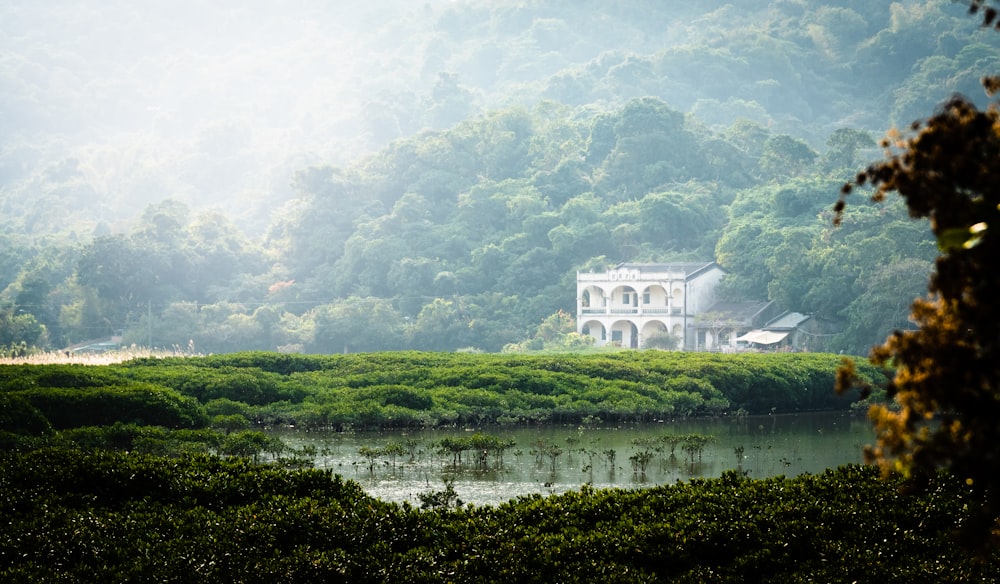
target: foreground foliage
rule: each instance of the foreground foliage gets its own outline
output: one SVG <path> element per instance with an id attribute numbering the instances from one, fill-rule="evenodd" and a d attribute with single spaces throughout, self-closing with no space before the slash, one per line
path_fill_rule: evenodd
<path id="1" fill-rule="evenodd" d="M 8 582 L 61 581 L 221 581 L 620 582 L 666 581 L 681 582 L 985 581 L 996 575 L 1000 562 L 996 556 L 979 565 L 950 543 L 948 534 L 966 519 L 967 490 L 957 481 L 937 476 L 931 489 L 912 499 L 899 494 L 897 481 L 881 482 L 876 468 L 849 466 L 814 476 L 752 480 L 730 473 L 719 478 L 639 490 L 583 490 L 559 496 L 521 498 L 496 507 L 418 509 L 371 499 L 354 483 L 320 470 L 294 471 L 204 456 L 171 459 L 146 455 L 49 449 L 0 455 L 0 513 L 6 518 L 0 532 L 0 578 Z"/>
<path id="2" fill-rule="evenodd" d="M 944 465 L 967 482 L 979 494 L 981 513 L 969 533 L 974 539 L 1000 545 L 1000 447 L 1000 345 L 1000 314 L 996 300 L 1000 290 L 1000 276 L 994 267 L 1000 244 L 996 231 L 1000 223 L 1000 199 L 996 190 L 1000 177 L 996 164 L 1000 151 L 1000 113 L 994 108 L 984 111 L 957 97 L 924 124 L 916 135 L 895 145 L 901 150 L 888 160 L 873 166 L 859 176 L 859 182 L 871 181 L 876 188 L 874 197 L 879 200 L 894 191 L 904 198 L 912 216 L 929 218 L 941 252 L 929 283 L 930 296 L 914 301 L 912 319 L 920 328 L 914 331 L 897 331 L 871 355 L 876 364 L 894 363 L 897 372 L 887 387 L 898 407 L 874 406 L 870 412 L 879 440 L 868 455 L 888 472 L 900 472 L 918 479 Z"/>
<path id="3" fill-rule="evenodd" d="M 878 365 L 893 364 L 896 372 L 886 389 L 896 406 L 875 405 L 869 413 L 877 432 L 878 443 L 866 453 L 888 473 L 899 472 L 919 483 L 943 466 L 961 478 L 976 491 L 978 514 L 965 531 L 971 544 L 1000 547 L 1000 425 L 1000 308 L 996 302 L 1000 289 L 1000 275 L 995 268 L 1000 246 L 997 232 L 1000 225 L 1000 174 L 996 163 L 1000 155 L 1000 112 L 996 101 L 983 111 L 967 98 L 958 95 L 942 105 L 932 117 L 913 124 L 909 135 L 891 135 L 883 141 L 888 157 L 870 166 L 844 187 L 836 208 L 839 222 L 846 207 L 844 197 L 856 186 L 873 186 L 872 200 L 880 202 L 893 192 L 901 196 L 912 218 L 927 218 L 940 253 L 930 278 L 927 297 L 913 301 L 911 319 L 919 329 L 893 332 L 885 343 L 873 351 L 871 361 Z M 992 1 L 970 0 L 970 13 L 981 13 L 984 27 L 994 27 L 1000 14 Z M 1000 76 L 981 80 L 989 96 L 1000 92 Z M 844 367 L 839 388 L 853 384 L 851 365 Z"/>

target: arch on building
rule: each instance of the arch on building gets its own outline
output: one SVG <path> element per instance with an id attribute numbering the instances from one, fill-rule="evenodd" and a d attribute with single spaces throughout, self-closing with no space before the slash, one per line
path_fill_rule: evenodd
<path id="1" fill-rule="evenodd" d="M 588 285 L 581 291 L 581 302 L 583 308 L 602 309 L 607 306 L 607 300 L 604 289 L 602 287 L 595 285 Z"/>
<path id="2" fill-rule="evenodd" d="M 634 323 L 628 320 L 620 320 L 613 323 L 610 328 L 610 334 L 608 340 L 614 345 L 629 348 L 638 348 L 638 328 Z"/>
<path id="3" fill-rule="evenodd" d="M 659 320 L 651 320 L 644 324 L 641 330 L 641 346 L 645 346 L 648 340 L 654 337 L 670 334 L 668 326 L 663 322 Z"/>
<path id="4" fill-rule="evenodd" d="M 581 328 L 581 334 L 590 336 L 595 340 L 595 345 L 599 345 L 608 340 L 607 332 L 603 324 L 596 320 L 585 321 Z"/>
<path id="5" fill-rule="evenodd" d="M 614 288 L 611 293 L 610 300 L 612 312 L 623 309 L 633 311 L 639 306 L 639 294 L 631 285 L 622 285 Z"/>
<path id="6" fill-rule="evenodd" d="M 641 295 L 641 304 L 646 314 L 665 313 L 669 312 L 670 300 L 670 294 L 667 288 L 659 284 L 651 284 L 642 290 Z"/>

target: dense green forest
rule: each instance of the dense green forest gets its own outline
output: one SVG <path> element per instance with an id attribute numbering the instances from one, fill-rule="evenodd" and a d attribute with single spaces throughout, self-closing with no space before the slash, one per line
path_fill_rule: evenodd
<path id="1" fill-rule="evenodd" d="M 970 25 L 961 5 L 945 2 L 761 1 L 670 4 L 652 2 L 376 3 L 370 13 L 355 7 L 334 15 L 314 2 L 262 22 L 257 7 L 208 9 L 193 28 L 157 9 L 159 28 L 112 2 L 90 11 L 57 4 L 7 7 L 0 28 L 13 56 L 0 62 L 5 120 L 0 158 L 0 345 L 8 354 L 67 347 L 122 334 L 124 344 L 185 348 L 201 353 L 259 350 L 324 353 L 412 349 L 430 351 L 566 348 L 573 321 L 575 273 L 630 261 L 717 260 L 727 271 L 725 298 L 775 301 L 782 307 L 838 322 L 843 332 L 825 339 L 819 350 L 862 354 L 896 328 L 906 328 L 909 303 L 924 292 L 936 247 L 924 225 L 909 221 L 900 202 L 852 206 L 839 229 L 832 228 L 830 209 L 844 180 L 881 154 L 874 142 L 890 127 L 905 127 L 955 91 L 979 99 L 979 75 L 1000 69 L 994 38 Z M 225 95 L 277 70 L 285 82 L 260 85 L 227 103 Z M 121 63 L 104 38 L 134 49 L 137 61 Z M 210 77 L 218 80 L 207 94 L 196 90 Z M 234 60 L 242 47 L 255 65 Z M 309 91 L 288 95 L 305 78 Z M 179 42 L 186 68 L 175 60 Z M 187 90 L 169 93 L 182 80 Z"/>

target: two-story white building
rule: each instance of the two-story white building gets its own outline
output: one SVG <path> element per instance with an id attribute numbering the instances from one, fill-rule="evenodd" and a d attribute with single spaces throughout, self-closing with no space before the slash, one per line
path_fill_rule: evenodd
<path id="1" fill-rule="evenodd" d="M 604 272 L 596 273 L 577 273 L 577 332 L 593 337 L 597 346 L 611 344 L 640 349 L 652 337 L 668 334 L 680 341 L 679 348 L 691 350 L 697 348 L 695 316 L 706 311 L 716 302 L 715 289 L 725 272 L 714 262 L 678 262 L 674 263 L 622 263 Z"/>

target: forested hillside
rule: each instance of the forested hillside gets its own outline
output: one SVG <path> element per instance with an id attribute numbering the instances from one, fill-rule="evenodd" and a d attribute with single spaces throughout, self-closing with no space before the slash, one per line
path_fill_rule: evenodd
<path id="1" fill-rule="evenodd" d="M 825 350 L 863 353 L 906 322 L 909 302 L 923 292 L 936 249 L 924 225 L 911 222 L 899 202 L 852 206 L 841 227 L 833 229 L 830 210 L 842 182 L 882 154 L 875 143 L 891 126 L 905 127 L 955 91 L 980 99 L 979 76 L 1000 69 L 995 38 L 970 26 L 962 6 L 943 0 L 890 3 L 744 0 L 689 2 L 375 2 L 363 10 L 302 1 L 278 13 L 264 4 L 199 9 L 178 2 L 139 8 L 117 2 L 9 6 L 2 9 L 0 185 L 0 346 L 16 351 L 64 347 L 124 331 L 124 343 L 189 347 L 209 353 L 254 349 L 319 352 L 409 349 L 498 351 L 506 347 L 560 348 L 575 308 L 574 273 L 627 261 L 716 260 L 727 270 L 726 299 L 774 299 L 783 307 L 841 322 L 844 333 L 826 338 Z"/>

